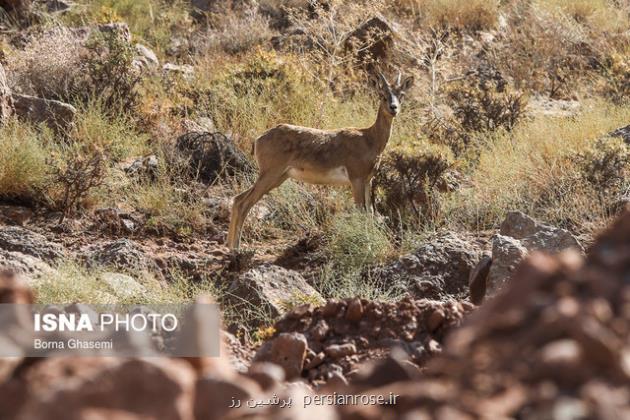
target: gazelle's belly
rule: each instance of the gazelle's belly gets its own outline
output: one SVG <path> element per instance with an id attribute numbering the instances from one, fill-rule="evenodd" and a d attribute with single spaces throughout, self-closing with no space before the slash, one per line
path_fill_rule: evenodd
<path id="1" fill-rule="evenodd" d="M 288 171 L 289 177 L 301 181 L 312 184 L 335 185 L 346 185 L 350 184 L 348 172 L 345 166 L 341 166 L 324 171 L 319 171 L 301 168 L 297 168 L 291 167 Z"/>

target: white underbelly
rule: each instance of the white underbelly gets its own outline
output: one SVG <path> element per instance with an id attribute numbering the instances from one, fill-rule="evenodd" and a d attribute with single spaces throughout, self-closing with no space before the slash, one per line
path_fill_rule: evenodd
<path id="1" fill-rule="evenodd" d="M 289 177 L 301 181 L 312 184 L 339 185 L 346 185 L 350 183 L 348 172 L 345 166 L 341 166 L 322 172 L 302 169 L 300 168 L 289 168 L 288 173 Z"/>

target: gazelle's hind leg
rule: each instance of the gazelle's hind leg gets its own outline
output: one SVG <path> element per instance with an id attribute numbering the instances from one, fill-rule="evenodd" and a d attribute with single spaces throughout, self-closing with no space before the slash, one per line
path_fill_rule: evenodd
<path id="1" fill-rule="evenodd" d="M 273 189 L 281 185 L 288 177 L 285 168 L 281 171 L 265 172 L 260 174 L 257 180 L 251 188 L 235 197 L 233 205 L 230 224 L 227 241 L 228 247 L 233 250 L 239 248 L 242 228 L 246 217 L 251 208 L 267 193 Z"/>

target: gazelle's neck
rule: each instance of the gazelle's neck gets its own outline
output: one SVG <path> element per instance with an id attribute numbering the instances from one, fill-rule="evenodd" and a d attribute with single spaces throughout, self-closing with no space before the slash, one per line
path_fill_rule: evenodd
<path id="1" fill-rule="evenodd" d="M 376 146 L 376 150 L 378 154 L 382 153 L 389 139 L 390 138 L 393 120 L 393 116 L 386 110 L 385 105 L 381 104 L 379 108 L 375 122 L 367 131 L 373 144 Z"/>

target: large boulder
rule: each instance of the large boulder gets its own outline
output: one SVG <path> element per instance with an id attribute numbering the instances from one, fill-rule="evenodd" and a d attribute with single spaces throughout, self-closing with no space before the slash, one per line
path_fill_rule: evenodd
<path id="1" fill-rule="evenodd" d="M 12 95 L 15 108 L 15 114 L 19 117 L 29 122 L 36 124 L 42 123 L 47 125 L 52 128 L 63 131 L 68 130 L 73 124 L 77 111 L 73 106 L 59 101 L 40 98 L 34 96 L 17 94 Z"/>
<path id="2" fill-rule="evenodd" d="M 47 262 L 53 262 L 63 257 L 64 253 L 61 246 L 48 240 L 42 235 L 21 227 L 15 226 L 8 226 L 4 227 L 0 227 L 0 250 L 19 253 L 34 257 Z"/>
<path id="3" fill-rule="evenodd" d="M 180 136 L 177 140 L 176 147 L 182 157 L 189 161 L 189 174 L 207 184 L 214 183 L 221 175 L 233 175 L 239 172 L 250 170 L 251 166 L 243 153 L 239 151 L 233 141 L 223 134 L 219 133 L 201 132 L 190 132 Z"/>
<path id="4" fill-rule="evenodd" d="M 0 125 L 8 119 L 12 115 L 13 111 L 13 102 L 10 89 L 8 85 L 5 72 L 1 63 L 0 65 Z"/>
<path id="5" fill-rule="evenodd" d="M 394 37 L 395 33 L 390 23 L 382 15 L 377 15 L 364 22 L 354 30 L 348 34 L 344 42 L 344 47 L 348 50 L 354 52 L 356 58 L 360 61 L 364 62 L 383 61 L 387 59 L 391 52 L 394 42 Z"/>
<path id="6" fill-rule="evenodd" d="M 246 304 L 270 313 L 274 317 L 282 314 L 295 305 L 307 301 L 315 303 L 323 301 L 321 296 L 298 272 L 269 264 L 253 268 L 236 278 L 229 286 L 229 293 L 237 305 L 242 305 Z"/>
<path id="7" fill-rule="evenodd" d="M 583 252 L 584 250 L 582 246 L 576 238 L 567 230 L 544 224 L 539 222 L 519 211 L 509 212 L 501 225 L 500 232 L 501 235 L 508 236 L 522 241 L 526 248 L 531 251 L 536 250 L 540 250 L 554 254 L 569 248 L 574 248 L 579 251 Z"/>
<path id="8" fill-rule="evenodd" d="M 516 268 L 528 253 L 534 251 L 541 251 L 551 254 L 556 254 L 568 249 L 574 249 L 582 253 L 584 249 L 577 239 L 567 230 L 541 223 L 519 211 L 509 212 L 501 225 L 499 234 L 493 236 L 492 264 L 490 268 L 488 279 L 488 292 L 493 293 L 502 288 L 509 279 Z"/>
<path id="9" fill-rule="evenodd" d="M 471 271 L 474 269 L 480 258 L 479 246 L 473 242 L 461 238 L 451 233 L 447 233 L 432 239 L 423 244 L 413 252 L 403 256 L 396 262 L 377 270 L 376 276 L 387 279 L 388 283 L 398 284 L 412 291 L 413 296 L 436 299 L 448 296 L 463 296 L 468 293 L 468 284 Z"/>

